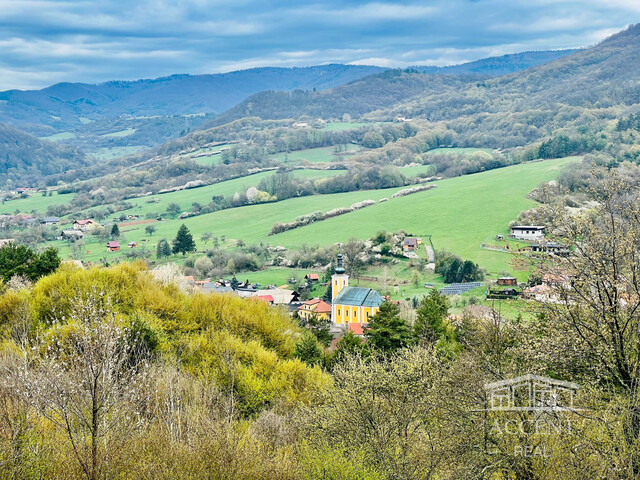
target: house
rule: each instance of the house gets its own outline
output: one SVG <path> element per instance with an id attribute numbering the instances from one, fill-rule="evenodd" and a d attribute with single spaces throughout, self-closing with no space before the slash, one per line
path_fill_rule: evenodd
<path id="1" fill-rule="evenodd" d="M 273 305 L 274 303 L 274 299 L 272 295 L 258 295 L 252 298 L 255 298 L 259 301 L 267 303 L 270 305 Z"/>
<path id="2" fill-rule="evenodd" d="M 422 238 L 417 238 L 407 237 L 403 240 L 402 245 L 404 253 L 405 252 L 414 251 L 418 249 L 419 245 L 423 244 L 422 243 Z"/>
<path id="3" fill-rule="evenodd" d="M 526 225 L 515 225 L 510 228 L 510 233 L 513 238 L 523 240 L 530 240 L 534 241 L 543 239 L 545 227 L 544 226 Z"/>
<path id="4" fill-rule="evenodd" d="M 78 230 L 63 230 L 61 233 L 61 238 L 64 240 L 80 240 L 84 238 L 84 234 L 82 231 Z"/>
<path id="5" fill-rule="evenodd" d="M 47 225 L 54 225 L 58 223 L 59 223 L 60 219 L 57 217 L 46 217 L 41 220 L 41 222 L 42 224 Z"/>
<path id="6" fill-rule="evenodd" d="M 517 285 L 517 278 L 515 277 L 510 277 L 506 276 L 508 277 L 499 277 L 497 280 L 497 284 L 500 285 L 509 286 L 513 286 Z"/>
<path id="7" fill-rule="evenodd" d="M 342 255 L 338 254 L 336 272 L 332 277 L 332 311 L 331 316 L 333 324 L 337 326 L 346 326 L 350 323 L 367 324 L 370 318 L 377 313 L 383 300 L 378 292 L 370 288 L 354 287 L 349 287 L 349 277 L 345 272 Z"/>
<path id="8" fill-rule="evenodd" d="M 363 325 L 359 323 L 349 323 L 348 328 L 348 330 L 357 336 L 362 337 L 364 336 L 364 332 Z"/>
<path id="9" fill-rule="evenodd" d="M 138 243 L 133 241 L 127 244 L 128 248 L 134 248 L 138 246 Z"/>
<path id="10" fill-rule="evenodd" d="M 542 253 L 552 255 L 563 256 L 567 256 L 569 253 L 569 248 L 562 244 L 555 242 L 545 242 L 543 243 L 536 243 L 529 245 L 527 249 L 535 253 Z"/>
<path id="11" fill-rule="evenodd" d="M 91 227 L 97 224 L 98 223 L 90 219 L 86 219 L 84 220 L 77 220 L 73 223 L 73 227 L 75 230 L 86 231 L 90 230 Z"/>
<path id="12" fill-rule="evenodd" d="M 107 243 L 107 251 L 110 252 L 118 251 L 120 250 L 120 246 L 119 242 L 115 241 L 110 241 L 108 242 Z"/>
<path id="13" fill-rule="evenodd" d="M 316 298 L 309 301 L 302 303 L 297 309 L 299 317 L 307 321 L 311 316 L 315 314 L 317 318 L 325 320 L 331 320 L 331 312 L 332 308 L 330 304 L 327 303 L 321 299 Z"/>
<path id="14" fill-rule="evenodd" d="M 305 277 L 304 277 L 306 281 L 312 284 L 314 283 L 318 283 L 319 281 L 319 274 L 315 273 L 312 273 L 305 275 Z"/>

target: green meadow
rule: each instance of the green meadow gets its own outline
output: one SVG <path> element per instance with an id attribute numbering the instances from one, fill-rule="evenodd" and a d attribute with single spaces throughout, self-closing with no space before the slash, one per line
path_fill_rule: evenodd
<path id="1" fill-rule="evenodd" d="M 463 147 L 444 147 L 442 148 L 438 148 L 432 149 L 426 152 L 428 154 L 439 154 L 443 153 L 458 154 L 473 154 L 478 152 L 482 152 L 492 154 L 493 149 L 487 148 Z"/>
<path id="2" fill-rule="evenodd" d="M 44 214 L 49 205 L 58 204 L 65 204 L 71 201 L 76 193 L 60 194 L 56 191 L 52 191 L 52 196 L 43 197 L 41 192 L 35 192 L 29 197 L 6 201 L 0 205 L 0 214 L 12 214 L 16 211 L 22 213 L 31 213 L 35 211 Z"/>
<path id="3" fill-rule="evenodd" d="M 270 156 L 274 159 L 285 164 L 297 164 L 305 161 L 312 163 L 344 161 L 350 157 L 350 155 L 364 150 L 361 146 L 352 144 L 346 144 L 346 150 L 337 153 L 335 146 L 313 148 L 285 153 L 280 153 Z"/>
<path id="4" fill-rule="evenodd" d="M 150 239 L 144 232 L 145 225 L 121 226 L 126 241 L 144 241 L 152 251 L 160 238 L 172 239 L 181 223 L 185 223 L 193 234 L 199 250 L 212 247 L 210 242 L 206 247 L 199 239 L 205 231 L 227 239 L 222 248 L 235 245 L 235 240 L 241 239 L 247 244 L 259 243 L 297 248 L 304 244 L 313 245 L 327 245 L 346 241 L 350 238 L 367 239 L 380 230 L 395 231 L 403 230 L 426 239 L 429 234 L 436 249 L 445 249 L 478 263 L 493 275 L 513 271 L 519 278 L 526 276 L 526 272 L 514 272 L 509 254 L 479 248 L 480 244 L 490 236 L 508 233 L 508 224 L 522 211 L 534 206 L 535 202 L 526 198 L 527 193 L 541 183 L 555 178 L 563 167 L 578 158 L 572 157 L 518 165 L 476 174 L 437 181 L 434 189 L 394 199 L 390 196 L 401 188 L 301 197 L 273 203 L 234 208 L 182 220 L 174 219 L 153 223 L 158 230 Z M 273 223 L 294 221 L 296 217 L 318 211 L 327 211 L 337 207 L 347 207 L 356 202 L 369 199 L 378 201 L 382 198 L 389 198 L 386 202 L 273 236 L 268 235 Z M 101 243 L 87 235 L 84 242 L 91 251 L 90 259 L 96 260 L 103 257 L 117 258 L 121 253 L 105 253 Z M 233 189 L 232 185 L 247 185 L 246 178 L 226 182 L 227 193 Z M 71 252 L 65 242 L 57 242 L 65 255 Z M 198 188 L 190 191 L 176 192 L 184 195 L 198 195 Z M 150 208 L 158 210 L 162 207 L 153 203 Z M 183 208 L 191 204 L 185 197 Z M 143 203 L 148 199 L 137 199 Z"/>

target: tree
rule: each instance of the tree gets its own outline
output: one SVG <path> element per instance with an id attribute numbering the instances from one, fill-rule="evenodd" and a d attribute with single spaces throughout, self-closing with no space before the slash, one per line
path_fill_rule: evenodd
<path id="1" fill-rule="evenodd" d="M 162 239 L 158 242 L 157 247 L 156 254 L 157 258 L 163 258 L 161 257 L 167 258 L 171 255 L 172 251 L 171 247 L 166 239 Z"/>
<path id="2" fill-rule="evenodd" d="M 435 342 L 445 333 L 445 329 L 444 321 L 448 314 L 449 302 L 446 296 L 440 293 L 436 289 L 432 289 L 428 295 L 424 296 L 420 305 L 417 311 L 417 317 L 414 326 L 414 333 L 417 338 Z"/>
<path id="3" fill-rule="evenodd" d="M 176 236 L 172 242 L 173 247 L 172 250 L 174 254 L 181 253 L 184 255 L 189 252 L 195 251 L 196 247 L 192 235 L 186 225 L 182 224 L 177 232 Z"/>
<path id="4" fill-rule="evenodd" d="M 347 274 L 356 278 L 364 268 L 364 263 L 361 257 L 364 249 L 364 243 L 354 238 L 350 238 L 348 242 L 343 245 L 342 252 L 346 261 L 345 269 Z"/>
<path id="5" fill-rule="evenodd" d="M 201 235 L 201 241 L 206 245 L 208 241 L 212 239 L 213 238 L 213 234 L 209 232 L 206 232 Z"/>
<path id="6" fill-rule="evenodd" d="M 156 231 L 157 230 L 155 226 L 153 225 L 147 225 L 145 228 L 145 232 L 150 236 L 152 236 Z"/>
<path id="7" fill-rule="evenodd" d="M 174 202 L 171 202 L 167 207 L 166 211 L 168 215 L 172 216 L 176 216 L 180 214 L 181 210 L 181 209 L 180 205 Z"/>
<path id="8" fill-rule="evenodd" d="M 306 323 L 305 327 L 311 331 L 320 343 L 327 347 L 331 344 L 331 341 L 333 337 L 330 332 L 331 325 L 331 321 L 328 319 L 323 319 L 319 317 L 313 312 Z"/>
<path id="9" fill-rule="evenodd" d="M 416 287 L 418 287 L 420 283 L 421 279 L 420 273 L 419 271 L 414 269 L 411 274 L 411 283 Z"/>
<path id="10" fill-rule="evenodd" d="M 409 346 L 412 342 L 412 335 L 410 327 L 400 316 L 400 310 L 399 306 L 391 302 L 385 301 L 380 306 L 379 310 L 370 320 L 369 324 L 364 330 L 364 334 L 367 341 L 371 346 L 384 352 L 391 352 Z"/>
<path id="11" fill-rule="evenodd" d="M 111 229 L 111 238 L 117 238 L 121 235 L 120 234 L 119 228 L 117 223 L 114 223 Z"/>
<path id="12" fill-rule="evenodd" d="M 22 399 L 38 410 L 40 414 L 63 432 L 70 444 L 75 458 L 87 480 L 95 480 L 105 477 L 105 465 L 113 450 L 123 443 L 127 433 L 139 420 L 137 412 L 144 400 L 143 386 L 146 382 L 146 370 L 143 349 L 144 343 L 137 333 L 142 333 L 138 327 L 135 332 L 126 327 L 105 304 L 103 296 L 94 292 L 85 298 L 76 299 L 74 309 L 69 320 L 74 326 L 67 334 L 59 333 L 56 338 L 42 340 L 23 354 L 23 363 L 10 372 L 10 381 L 16 391 L 23 393 Z M 42 358 L 30 360 L 29 356 L 31 351 L 44 352 Z"/>
<path id="13" fill-rule="evenodd" d="M 334 357 L 335 361 L 340 361 L 350 356 L 363 353 L 363 339 L 355 334 L 351 331 L 348 331 L 337 343 Z"/>
<path id="14" fill-rule="evenodd" d="M 296 344 L 294 353 L 294 357 L 298 358 L 302 361 L 310 365 L 319 365 L 322 361 L 322 351 L 314 334 L 307 331 L 301 337 Z"/>
<path id="15" fill-rule="evenodd" d="M 14 243 L 10 243 L 0 247 L 0 277 L 6 282 L 15 275 L 19 275 L 26 276 L 29 280 L 34 281 L 43 276 L 54 272 L 59 266 L 61 261 L 58 255 L 57 249 L 50 247 L 40 253 L 35 252 L 32 248 L 22 245 L 18 245 Z"/>

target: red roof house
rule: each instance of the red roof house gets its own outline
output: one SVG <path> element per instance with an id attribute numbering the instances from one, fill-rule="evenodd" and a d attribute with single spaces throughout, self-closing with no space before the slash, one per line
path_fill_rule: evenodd
<path id="1" fill-rule="evenodd" d="M 109 241 L 107 244 L 107 251 L 110 252 L 118 251 L 120 250 L 120 246 L 119 242 L 115 241 Z"/>

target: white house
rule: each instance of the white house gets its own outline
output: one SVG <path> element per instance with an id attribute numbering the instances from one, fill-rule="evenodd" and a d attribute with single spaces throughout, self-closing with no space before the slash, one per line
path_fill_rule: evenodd
<path id="1" fill-rule="evenodd" d="M 526 225 L 516 225 L 511 227 L 510 232 L 511 236 L 516 239 L 525 240 L 539 240 L 544 239 L 544 232 L 545 228 L 544 226 Z"/>

